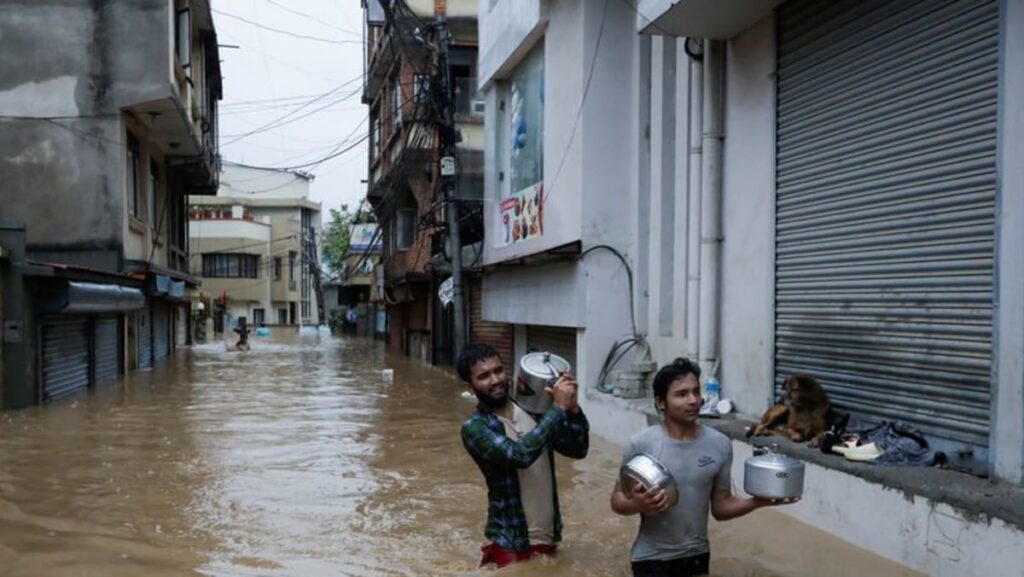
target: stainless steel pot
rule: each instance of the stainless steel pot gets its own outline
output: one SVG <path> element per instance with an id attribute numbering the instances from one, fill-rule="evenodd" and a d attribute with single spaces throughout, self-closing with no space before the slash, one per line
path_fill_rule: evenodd
<path id="1" fill-rule="evenodd" d="M 744 489 L 746 493 L 756 497 L 775 499 L 799 498 L 803 494 L 805 466 L 803 462 L 777 453 L 769 449 L 755 449 L 755 455 L 745 460 L 744 469 Z"/>
<path id="2" fill-rule="evenodd" d="M 639 454 L 630 459 L 620 470 L 620 485 L 627 496 L 631 496 L 641 488 L 645 490 L 664 489 L 667 494 L 669 507 L 673 506 L 679 501 L 678 489 L 671 473 L 657 460 L 647 454 Z"/>
<path id="3" fill-rule="evenodd" d="M 565 359 L 548 352 L 536 352 L 525 355 L 520 362 L 520 370 L 514 397 L 517 403 L 523 408 L 529 412 L 538 414 L 543 413 L 552 405 L 552 397 L 544 391 L 557 380 L 560 372 L 570 372 L 571 366 Z"/>

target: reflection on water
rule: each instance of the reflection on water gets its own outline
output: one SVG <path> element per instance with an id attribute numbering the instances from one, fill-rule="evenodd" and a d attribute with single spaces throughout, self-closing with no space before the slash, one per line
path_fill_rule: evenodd
<path id="1" fill-rule="evenodd" d="M 486 504 L 482 478 L 460 444 L 459 425 L 472 409 L 448 373 L 384 353 L 378 342 L 291 334 L 255 340 L 252 352 L 228 352 L 222 342 L 180 351 L 170 362 L 83 397 L 42 408 L 0 414 L 0 574 L 7 576 L 165 576 L 189 574 L 219 576 L 413 576 L 494 574 L 477 570 Z M 760 511 L 746 518 L 712 527 L 713 569 L 721 577 L 910 576 L 914 574 L 772 511 Z M 566 539 L 558 556 L 507 568 L 496 574 L 512 576 L 628 576 L 627 554 L 638 520 L 613 516 L 607 503 L 619 460 L 619 449 L 593 438 L 591 455 L 585 461 L 558 464 Z M 381 379 L 382 367 L 394 367 L 394 381 Z"/>

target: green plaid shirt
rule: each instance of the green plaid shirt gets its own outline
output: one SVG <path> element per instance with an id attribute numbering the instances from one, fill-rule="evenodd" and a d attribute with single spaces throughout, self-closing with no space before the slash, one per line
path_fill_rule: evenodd
<path id="1" fill-rule="evenodd" d="M 526 551 L 529 547 L 528 527 L 521 499 L 518 469 L 529 468 L 549 447 L 548 456 L 551 462 L 554 516 L 554 542 L 560 541 L 562 528 L 554 470 L 553 450 L 570 458 L 581 459 L 586 456 L 589 446 L 589 423 L 581 410 L 572 415 L 555 405 L 542 415 L 534 429 L 514 440 L 506 436 L 505 428 L 497 416 L 480 408 L 464 422 L 461 432 L 464 445 L 484 475 L 488 490 L 488 516 L 485 531 L 486 538 L 500 547 L 514 551 Z"/>

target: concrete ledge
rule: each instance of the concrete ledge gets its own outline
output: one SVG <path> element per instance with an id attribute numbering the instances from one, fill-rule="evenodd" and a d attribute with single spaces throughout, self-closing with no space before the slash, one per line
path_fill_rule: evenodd
<path id="1" fill-rule="evenodd" d="M 702 419 L 702 423 L 726 434 L 733 441 L 734 459 L 732 471 L 734 491 L 741 494 L 744 462 L 758 445 L 777 444 L 779 452 L 807 462 L 804 496 L 800 503 L 778 510 L 892 561 L 936 577 L 977 577 L 983 575 L 1024 577 L 1024 564 L 1020 555 L 1024 548 L 1024 488 L 982 479 L 960 472 L 933 467 L 906 468 L 850 462 L 836 455 L 828 455 L 781 437 L 760 437 L 748 442 L 744 433 L 751 419 L 733 415 L 717 419 Z M 625 400 L 588 389 L 584 404 L 593 432 L 622 445 L 641 427 L 661 421 L 650 399 Z"/>
<path id="2" fill-rule="evenodd" d="M 964 473 L 939 467 L 900 467 L 851 462 L 837 455 L 828 455 L 802 444 L 795 443 L 781 436 L 746 438 L 745 431 L 754 421 L 741 415 L 732 414 L 716 419 L 701 419 L 702 424 L 715 428 L 733 440 L 756 447 L 777 444 L 779 452 L 819 466 L 845 473 L 901 492 L 909 499 L 919 497 L 947 504 L 961 511 L 968 517 L 989 521 L 996 517 L 1024 532 L 1024 488 L 980 478 Z M 623 399 L 591 390 L 587 397 L 603 404 L 610 404 L 624 410 L 642 413 L 647 416 L 647 422 L 651 424 L 661 421 L 650 399 Z"/>

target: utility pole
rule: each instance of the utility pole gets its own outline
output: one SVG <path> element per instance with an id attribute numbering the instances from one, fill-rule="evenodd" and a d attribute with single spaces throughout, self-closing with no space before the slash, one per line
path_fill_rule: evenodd
<path id="1" fill-rule="evenodd" d="M 453 288 L 453 302 L 455 349 L 454 354 L 456 358 L 466 346 L 466 319 L 462 277 L 462 251 L 459 226 L 459 205 L 455 192 L 457 159 L 456 154 L 457 134 L 454 121 L 454 102 L 448 55 L 449 35 L 444 14 L 438 14 L 435 21 L 436 39 L 438 46 L 438 67 L 435 78 L 438 82 L 437 92 L 442 116 L 439 123 L 440 143 L 440 178 L 447 224 Z"/>

